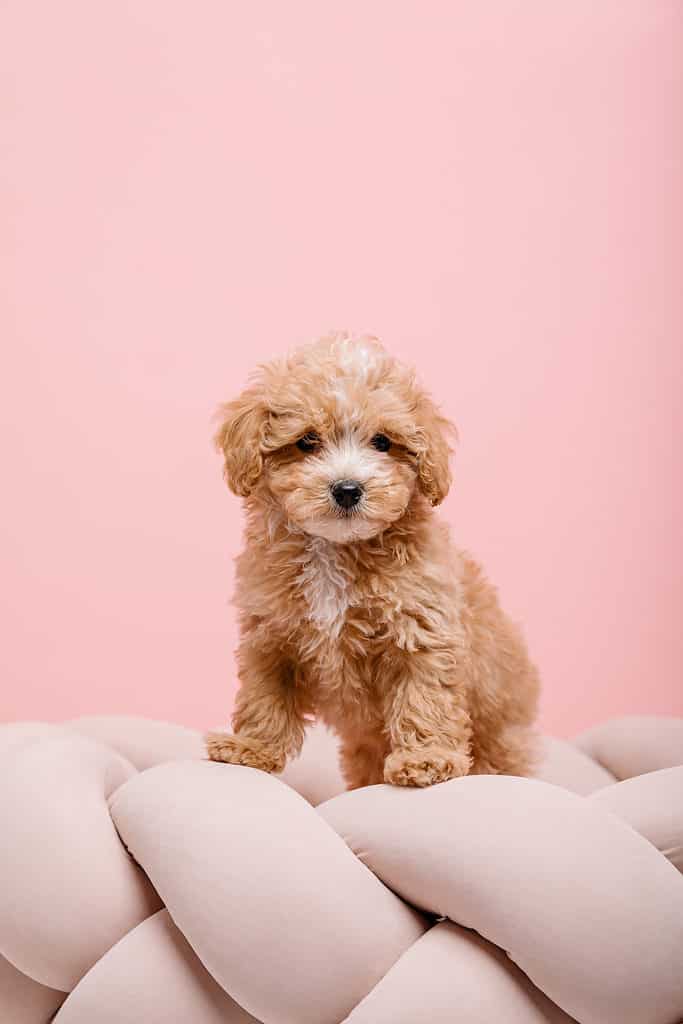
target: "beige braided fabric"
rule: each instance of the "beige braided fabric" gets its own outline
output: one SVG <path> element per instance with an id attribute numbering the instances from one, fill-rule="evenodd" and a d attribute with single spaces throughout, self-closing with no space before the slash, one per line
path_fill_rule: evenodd
<path id="1" fill-rule="evenodd" d="M 464 778 L 419 791 L 377 786 L 344 794 L 332 739 L 323 729 L 313 728 L 302 756 L 280 777 L 204 760 L 200 735 L 180 727 L 126 718 L 86 718 L 60 726 L 23 722 L 0 727 L 0 1020 L 9 1024 L 189 1024 L 339 1024 L 543 1024 L 675 1024 L 683 1014 L 683 719 L 633 718 L 606 723 L 569 743 L 548 739 L 537 780 L 484 776 Z"/>

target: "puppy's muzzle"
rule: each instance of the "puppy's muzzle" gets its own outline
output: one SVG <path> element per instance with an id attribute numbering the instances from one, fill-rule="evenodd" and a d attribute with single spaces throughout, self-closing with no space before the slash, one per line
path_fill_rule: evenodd
<path id="1" fill-rule="evenodd" d="M 356 480 L 346 480 L 338 481 L 331 486 L 331 492 L 335 502 L 342 509 L 349 510 L 358 504 L 363 494 L 363 488 Z"/>

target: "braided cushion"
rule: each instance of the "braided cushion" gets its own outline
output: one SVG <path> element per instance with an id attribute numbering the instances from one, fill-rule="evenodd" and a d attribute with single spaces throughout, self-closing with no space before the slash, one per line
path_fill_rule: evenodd
<path id="1" fill-rule="evenodd" d="M 674 1024 L 683 1014 L 683 766 L 683 719 L 634 718 L 609 722 L 568 743 L 548 739 L 537 780 L 487 776 L 462 778 L 422 791 L 379 786 L 344 793 L 332 738 L 320 727 L 312 729 L 303 754 L 279 779 L 251 769 L 207 762 L 199 734 L 176 726 L 127 718 L 85 718 L 60 726 L 24 722 L 0 727 L 0 1020 L 23 1024 L 71 1024 L 188 1024 L 338 1024 L 487 1024 L 491 1023 Z"/>

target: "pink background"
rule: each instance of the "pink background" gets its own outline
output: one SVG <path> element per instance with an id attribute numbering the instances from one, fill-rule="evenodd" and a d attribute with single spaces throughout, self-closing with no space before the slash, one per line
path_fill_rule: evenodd
<path id="1" fill-rule="evenodd" d="M 561 735 L 613 714 L 631 711 L 682 712 L 681 391 L 681 183 L 683 144 L 683 5 L 666 0 L 308 3 L 141 0 L 126 3 L 8 1 L 0 15 L 3 395 L 0 405 L 2 609 L 0 717 L 56 719 L 87 712 L 132 712 L 204 726 L 225 720 L 234 683 L 231 560 L 240 543 L 240 503 L 225 490 L 210 442 L 212 412 L 219 401 L 237 393 L 253 363 L 333 327 L 369 328 L 415 364 L 461 430 L 455 487 L 444 508 L 460 542 L 482 557 L 512 615 L 522 620 L 545 683 L 542 725 Z"/>

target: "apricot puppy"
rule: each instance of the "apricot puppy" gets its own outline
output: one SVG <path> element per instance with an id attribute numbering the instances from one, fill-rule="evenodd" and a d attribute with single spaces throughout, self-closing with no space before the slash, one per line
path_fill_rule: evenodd
<path id="1" fill-rule="evenodd" d="M 308 720 L 321 717 L 340 737 L 341 765 L 349 789 L 384 782 L 408 786 L 426 786 L 469 773 L 525 774 L 530 770 L 533 747 L 531 727 L 536 708 L 538 680 L 521 635 L 500 609 L 495 591 L 475 561 L 452 545 L 447 528 L 434 511 L 449 489 L 449 426 L 410 371 L 396 362 L 374 338 L 333 334 L 260 369 L 242 396 L 224 406 L 216 444 L 224 455 L 226 481 L 246 505 L 245 547 L 237 561 L 236 602 L 240 613 L 239 688 L 230 734 L 214 733 L 205 737 L 210 758 L 278 773 L 300 750 Z"/>

